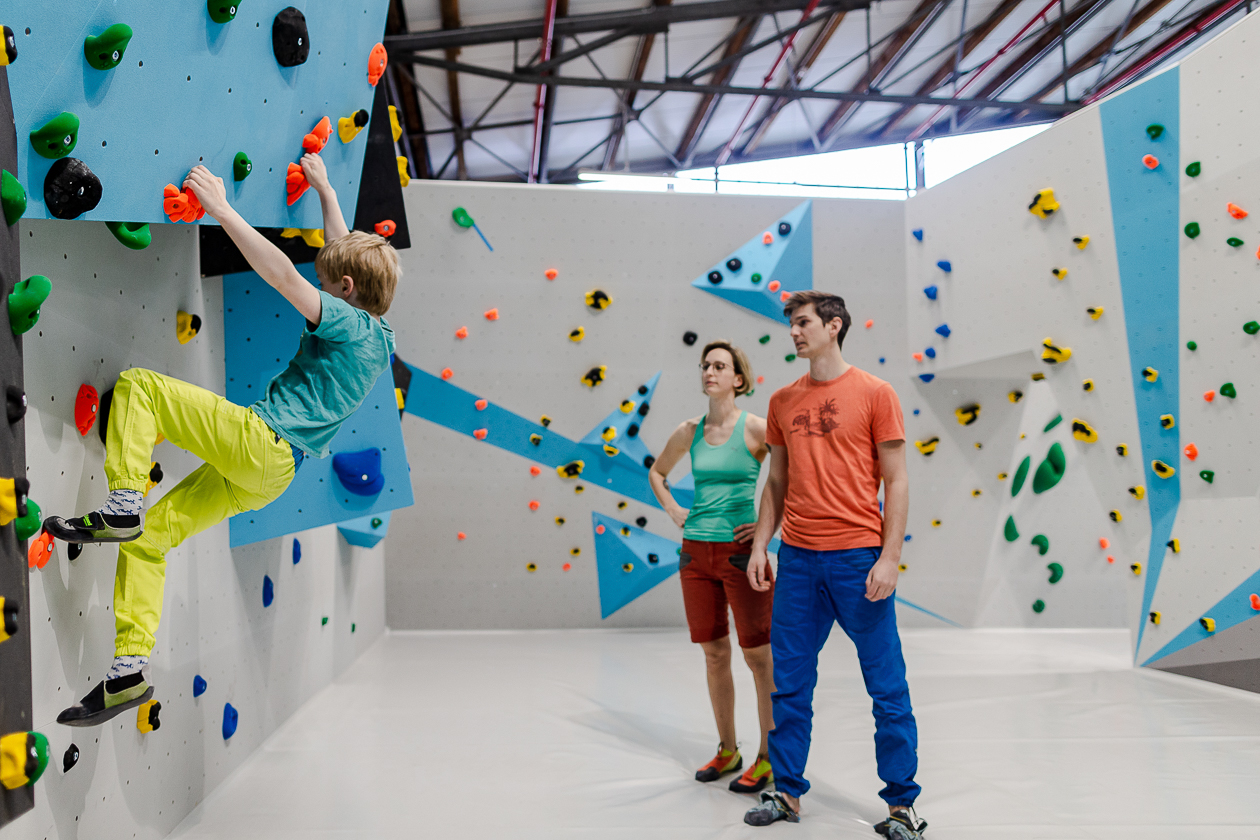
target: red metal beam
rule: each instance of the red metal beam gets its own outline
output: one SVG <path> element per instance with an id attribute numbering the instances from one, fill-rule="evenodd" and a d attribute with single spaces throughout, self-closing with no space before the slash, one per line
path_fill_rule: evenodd
<path id="1" fill-rule="evenodd" d="M 547 85 L 538 85 L 534 105 L 534 120 L 532 136 L 532 148 L 529 166 L 527 170 L 527 183 L 537 183 L 539 175 L 539 167 L 541 162 L 543 135 L 543 116 L 547 95 Z M 548 61 L 551 57 L 557 8 L 557 0 L 548 0 L 547 4 L 541 41 L 540 62 Z"/>

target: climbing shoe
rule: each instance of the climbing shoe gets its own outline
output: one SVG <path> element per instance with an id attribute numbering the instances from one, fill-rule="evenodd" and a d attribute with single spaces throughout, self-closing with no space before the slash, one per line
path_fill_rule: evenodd
<path id="1" fill-rule="evenodd" d="M 912 808 L 898 810 L 883 821 L 873 826 L 875 832 L 892 840 L 922 840 L 928 824 L 925 820 L 920 820 Z"/>
<path id="2" fill-rule="evenodd" d="M 63 711 L 57 718 L 57 722 L 64 725 L 83 727 L 100 725 L 127 710 L 141 705 L 153 697 L 154 689 L 146 680 L 141 670 L 118 678 L 100 682 L 78 703 Z"/>
<path id="3" fill-rule="evenodd" d="M 730 782 L 729 789 L 735 792 L 748 794 L 757 793 L 765 789 L 769 784 L 773 783 L 774 777 L 770 763 L 767 757 L 763 755 L 759 755 L 752 765 L 738 778 Z"/>
<path id="4" fill-rule="evenodd" d="M 128 542 L 136 539 L 142 534 L 141 519 L 139 515 L 114 515 L 104 514 L 99 511 L 92 511 L 84 516 L 69 520 L 53 516 L 44 520 L 43 528 L 55 538 L 71 543 L 113 543 Z"/>
<path id="5" fill-rule="evenodd" d="M 744 823 L 755 826 L 765 826 L 784 819 L 789 822 L 799 822 L 799 816 L 786 801 L 783 794 L 775 790 L 760 792 L 760 803 L 745 813 Z"/>
<path id="6" fill-rule="evenodd" d="M 697 771 L 695 775 L 696 780 L 705 783 L 715 781 L 729 773 L 739 771 L 742 767 L 742 758 L 738 750 L 726 750 L 719 744 L 718 753 L 712 760 Z"/>

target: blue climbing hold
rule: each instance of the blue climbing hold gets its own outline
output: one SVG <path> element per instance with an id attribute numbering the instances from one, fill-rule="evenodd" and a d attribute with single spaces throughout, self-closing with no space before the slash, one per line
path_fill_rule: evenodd
<path id="1" fill-rule="evenodd" d="M 229 740 L 235 733 L 237 729 L 239 716 L 237 710 L 229 703 L 225 703 L 222 730 L 223 739 Z"/>
<path id="2" fill-rule="evenodd" d="M 920 409 L 915 409 L 913 410 L 913 414 L 917 417 L 920 413 Z"/>
<path id="3" fill-rule="evenodd" d="M 930 373 L 919 374 L 919 378 L 925 383 L 929 383 L 933 381 L 935 375 Z"/>
<path id="4" fill-rule="evenodd" d="M 377 447 L 354 452 L 334 454 L 333 468 L 342 484 L 349 492 L 363 496 L 371 496 L 380 493 L 383 488 L 385 480 L 381 468 L 382 452 Z"/>
<path id="5" fill-rule="evenodd" d="M 923 291 L 927 298 L 931 300 L 936 300 L 938 296 L 938 287 L 934 285 L 926 287 Z"/>
<path id="6" fill-rule="evenodd" d="M 880 365 L 885 363 L 885 357 L 880 357 L 879 360 Z"/>
<path id="7" fill-rule="evenodd" d="M 300 541 L 295 538 L 293 542 L 292 553 L 292 561 L 295 565 L 299 563 L 301 558 L 301 548 Z"/>
<path id="8" fill-rule="evenodd" d="M 937 262 L 937 266 L 943 271 L 948 273 L 952 272 L 952 266 L 949 260 L 941 260 Z"/>
<path id="9" fill-rule="evenodd" d="M 193 697 L 195 698 L 200 696 L 206 692 L 208 685 L 206 680 L 201 675 L 195 675 L 193 682 Z"/>
<path id="10" fill-rule="evenodd" d="M 906 534 L 904 538 L 904 541 L 908 542 L 912 540 L 912 535 L 908 534 Z"/>
<path id="11" fill-rule="evenodd" d="M 919 241 L 923 241 L 923 229 L 916 229 L 912 231 L 912 235 Z"/>
<path id="12" fill-rule="evenodd" d="M 262 590 L 262 599 L 264 608 L 269 607 L 272 603 L 274 599 L 274 586 L 272 581 L 269 576 L 264 575 Z"/>
<path id="13" fill-rule="evenodd" d="M 942 324 L 935 329 L 935 332 L 943 337 L 949 337 L 951 331 L 947 324 Z"/>
<path id="14" fill-rule="evenodd" d="M 935 348 L 929 347 L 924 350 L 925 355 L 929 358 L 936 358 L 936 353 Z"/>

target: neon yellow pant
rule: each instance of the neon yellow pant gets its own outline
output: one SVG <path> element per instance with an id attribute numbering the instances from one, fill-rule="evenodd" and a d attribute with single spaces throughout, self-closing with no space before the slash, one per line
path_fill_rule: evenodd
<path id="1" fill-rule="evenodd" d="M 154 442 L 159 436 L 206 461 L 165 495 L 146 513 L 143 536 L 120 546 L 115 582 L 116 655 L 150 655 L 162 610 L 166 553 L 187 538 L 239 513 L 262 508 L 281 495 L 293 479 L 295 468 L 292 450 L 256 413 L 202 388 L 148 370 L 131 369 L 122 373 L 115 387 L 109 415 L 105 470 L 110 489 L 146 490 Z"/>

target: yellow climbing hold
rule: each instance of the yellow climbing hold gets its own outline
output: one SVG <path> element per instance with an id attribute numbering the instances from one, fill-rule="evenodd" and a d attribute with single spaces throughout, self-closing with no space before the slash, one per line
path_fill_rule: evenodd
<path id="1" fill-rule="evenodd" d="M 1055 277 L 1061 281 L 1067 277 L 1068 273 L 1068 269 L 1060 267 L 1052 268 L 1052 273 Z"/>
<path id="2" fill-rule="evenodd" d="M 960 425 L 970 425 L 977 420 L 981 410 L 981 406 L 973 403 L 960 407 L 955 410 L 955 415 Z"/>
<path id="3" fill-rule="evenodd" d="M 411 179 L 408 168 L 408 161 L 406 157 L 402 156 L 398 156 L 396 160 L 399 176 L 400 184 L 404 187 L 408 186 Z"/>
<path id="4" fill-rule="evenodd" d="M 281 233 L 282 238 L 296 238 L 300 236 L 307 245 L 314 248 L 323 248 L 325 244 L 324 229 L 306 229 L 284 228 Z"/>
<path id="5" fill-rule="evenodd" d="M 1145 495 L 1145 489 L 1144 485 L 1136 485 L 1128 488 L 1129 493 L 1139 500 L 1143 499 Z"/>
<path id="6" fill-rule="evenodd" d="M 1174 416 L 1171 414 L 1165 414 L 1160 416 L 1160 424 L 1163 429 L 1171 429 L 1175 427 L 1176 423 Z"/>
<path id="7" fill-rule="evenodd" d="M 635 402 L 629 399 L 622 401 L 619 407 L 623 414 L 629 414 L 633 412 L 636 406 Z"/>
<path id="8" fill-rule="evenodd" d="M 1216 628 L 1215 620 L 1206 616 L 1199 619 L 1200 625 L 1209 633 L 1214 633 Z"/>
<path id="9" fill-rule="evenodd" d="M 617 437 L 617 432 L 616 428 L 611 426 L 604 429 L 601 434 L 602 439 L 607 442 L 610 442 Z"/>
<path id="10" fill-rule="evenodd" d="M 1175 475 L 1176 471 L 1173 467 L 1157 459 L 1151 462 L 1151 466 L 1156 475 L 1164 479 L 1168 479 Z"/>
<path id="11" fill-rule="evenodd" d="M 1053 343 L 1053 339 L 1048 337 L 1043 342 L 1043 351 L 1041 356 L 1042 360 L 1049 364 L 1055 364 L 1064 362 L 1070 358 L 1072 354 L 1071 349 L 1066 347 L 1060 348 Z"/>
<path id="12" fill-rule="evenodd" d="M 568 335 L 569 340 L 576 343 L 582 341 L 586 335 L 583 327 L 580 326 L 570 331 Z"/>
<path id="13" fill-rule="evenodd" d="M 1094 320 L 1100 319 L 1104 313 L 1104 307 L 1100 306 L 1086 308 L 1087 314 Z"/>
<path id="14" fill-rule="evenodd" d="M 1171 549 L 1174 554 L 1179 553 L 1180 547 L 1179 539 L 1175 538 L 1171 538 L 1166 544 L 1167 547 Z"/>
<path id="15" fill-rule="evenodd" d="M 1088 443 L 1095 443 L 1098 439 L 1098 434 L 1089 424 L 1082 420 L 1075 418 L 1072 422 L 1072 434 L 1075 439 Z"/>
<path id="16" fill-rule="evenodd" d="M 388 107 L 391 130 L 392 137 L 395 143 L 401 138 L 402 133 L 402 129 L 395 106 L 391 105 Z"/>
<path id="17" fill-rule="evenodd" d="M 1119 443 L 1116 447 L 1117 454 L 1123 457 L 1127 456 L 1128 452 L 1127 444 L 1123 443 Z"/>
<path id="18" fill-rule="evenodd" d="M 1078 249 L 1083 250 L 1086 248 L 1090 241 L 1090 237 L 1087 235 L 1072 238 L 1074 243 Z"/>
<path id="19" fill-rule="evenodd" d="M 1152 611 L 1149 615 L 1149 619 L 1152 624 L 1157 625 L 1161 624 L 1162 614 L 1160 611 Z"/>
<path id="20" fill-rule="evenodd" d="M 1143 368 L 1142 375 L 1147 382 L 1153 383 L 1157 381 L 1159 376 L 1158 370 L 1150 367 Z"/>
<path id="21" fill-rule="evenodd" d="M 1007 394 L 1009 401 L 1013 404 L 1018 403 L 1023 397 L 1023 392 L 1017 390 L 1013 390 Z"/>
<path id="22" fill-rule="evenodd" d="M 1114 509 L 1109 512 L 1109 516 L 1113 521 L 1118 523 L 1122 521 L 1123 517 L 1120 511 Z"/>
<path id="23" fill-rule="evenodd" d="M 1082 384 L 1083 390 L 1088 392 L 1094 390 L 1094 381 L 1091 379 L 1085 379 Z"/>
<path id="24" fill-rule="evenodd" d="M 920 441 L 915 441 L 915 445 L 919 452 L 926 456 L 933 454 L 939 442 L 939 437 L 933 437 L 926 440 Z"/>
<path id="25" fill-rule="evenodd" d="M 1044 219 L 1048 217 L 1060 208 L 1060 204 L 1055 200 L 1053 188 L 1046 188 L 1039 191 L 1034 197 L 1028 208 L 1030 213 Z"/>
<path id="26" fill-rule="evenodd" d="M 1134 575 L 1140 575 L 1142 571 L 1142 566 L 1141 562 L 1135 562 L 1130 564 L 1130 568 Z"/>

